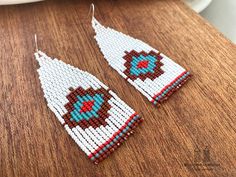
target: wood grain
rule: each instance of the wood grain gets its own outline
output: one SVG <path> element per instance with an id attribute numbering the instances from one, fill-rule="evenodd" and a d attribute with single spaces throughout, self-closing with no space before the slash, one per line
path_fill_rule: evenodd
<path id="1" fill-rule="evenodd" d="M 160 107 L 156 108 L 151 104 L 137 91 L 108 66 L 99 50 L 93 37 L 94 33 L 90 24 L 90 20 L 87 16 L 91 1 L 52 1 L 21 5 L 0 7 L 0 122 L 0 177 L 67 176 L 95 177 L 116 176 L 156 177 L 208 176 L 231 177 L 236 176 L 236 86 L 236 47 L 203 19 L 178 0 L 144 0 L 128 1 L 122 0 L 112 1 L 98 0 L 94 2 L 96 6 L 96 17 L 103 24 L 140 39 L 161 51 L 186 68 L 191 70 L 194 76 L 189 82 Z M 91 163 L 68 135 L 56 119 L 53 113 L 47 108 L 40 85 L 37 72 L 38 64 L 33 58 L 35 32 L 39 39 L 39 48 L 51 56 L 58 58 L 93 74 L 115 91 L 121 98 L 143 116 L 145 120 L 128 141 L 107 159 L 97 166 Z M 211 159 L 220 166 L 204 170 L 190 169 L 185 166 L 186 162 L 192 164 L 194 151 L 197 147 L 203 151 L 206 145 L 210 148 Z"/>

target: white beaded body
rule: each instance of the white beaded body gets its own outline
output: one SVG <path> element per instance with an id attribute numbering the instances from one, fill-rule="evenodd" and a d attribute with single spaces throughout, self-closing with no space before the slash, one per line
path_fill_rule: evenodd
<path id="1" fill-rule="evenodd" d="M 130 83 L 145 96 L 146 96 L 148 100 L 156 104 L 162 100 L 163 100 L 175 90 L 180 87 L 183 82 L 185 82 L 190 75 L 185 69 L 166 56 L 142 41 L 131 37 L 108 27 L 105 27 L 102 25 L 93 17 L 92 21 L 92 25 L 96 33 L 95 38 L 101 51 L 111 67 L 115 69 L 118 73 Z M 131 59 L 127 62 L 126 58 Z M 158 62 L 162 63 L 157 65 Z M 130 65 L 130 68 L 126 67 Z"/>
<path id="2" fill-rule="evenodd" d="M 45 99 L 46 98 L 48 107 L 54 112 L 57 118 L 64 127 L 68 133 L 78 145 L 87 155 L 92 160 L 97 163 L 107 157 L 126 138 L 141 119 L 135 112 L 134 110 L 127 105 L 112 91 L 95 77 L 87 72 L 78 69 L 57 59 L 52 59 L 42 52 L 40 51 L 35 53 L 35 56 L 40 66 L 38 70 L 40 80 L 44 94 Z M 75 96 L 76 101 L 71 104 L 73 108 L 69 112 L 65 105 L 69 104 L 68 96 L 73 92 L 69 89 L 71 88 L 75 89 L 80 88 Z M 100 125 L 99 118 L 103 116 L 105 120 Z M 93 95 L 87 95 L 91 93 L 85 91 L 87 90 L 92 90 Z M 100 90 L 103 89 L 104 94 L 102 92 L 96 93 L 96 91 Z M 69 116 L 70 119 L 65 119 L 65 115 Z M 85 94 L 80 93 L 80 92 L 87 92 Z M 75 112 L 72 112 L 76 109 L 79 109 Z M 108 115 L 105 118 L 103 115 Z M 108 95 L 106 99 L 105 95 Z M 92 116 L 95 119 L 91 119 Z M 88 100 L 93 99 L 95 100 Z"/>

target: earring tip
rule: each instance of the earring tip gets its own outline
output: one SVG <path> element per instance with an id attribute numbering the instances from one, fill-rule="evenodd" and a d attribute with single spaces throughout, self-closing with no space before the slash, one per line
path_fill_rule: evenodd
<path id="1" fill-rule="evenodd" d="M 38 52 L 39 51 L 38 48 L 37 38 L 37 34 L 34 34 L 35 42 L 35 51 Z"/>
<path id="2" fill-rule="evenodd" d="M 93 3 L 91 3 L 90 8 L 88 15 L 89 16 L 92 10 L 92 19 L 93 21 L 94 15 L 95 7 Z"/>

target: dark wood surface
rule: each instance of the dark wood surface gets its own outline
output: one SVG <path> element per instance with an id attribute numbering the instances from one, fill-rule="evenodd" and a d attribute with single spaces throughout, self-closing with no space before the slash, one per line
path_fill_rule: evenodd
<path id="1" fill-rule="evenodd" d="M 129 1 L 125 0 L 107 1 L 95 1 L 97 19 L 103 24 L 140 39 L 148 43 L 169 56 L 186 68 L 191 70 L 194 76 L 189 82 L 160 107 L 156 108 L 150 103 L 137 91 L 108 66 L 99 50 L 93 37 L 94 33 L 91 27 L 88 13 L 90 1 L 52 1 L 21 5 L 0 7 L 0 176 L 5 177 L 66 176 L 96 177 L 115 176 L 119 177 L 134 176 L 138 177 L 171 176 L 177 177 L 206 176 L 232 177 L 236 175 L 236 72 L 236 47 L 203 19 L 178 0 L 149 0 Z M 39 48 L 51 56 L 58 58 L 93 74 L 115 91 L 120 97 L 144 117 L 145 121 L 137 129 L 134 135 L 127 140 L 120 148 L 107 159 L 98 165 L 92 164 L 69 136 L 46 105 L 40 85 L 37 72 L 38 64 L 33 58 L 35 32 L 38 36 Z M 194 153 L 197 147 L 202 151 L 208 145 L 213 165 L 217 164 L 211 169 L 191 169 L 188 165 L 193 163 Z"/>

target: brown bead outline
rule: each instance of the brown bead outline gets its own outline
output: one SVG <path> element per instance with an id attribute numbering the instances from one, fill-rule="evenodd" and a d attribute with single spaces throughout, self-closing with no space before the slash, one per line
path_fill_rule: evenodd
<path id="1" fill-rule="evenodd" d="M 110 111 L 111 106 L 108 102 L 108 100 L 112 97 L 109 93 L 108 90 L 103 89 L 105 88 L 101 88 L 97 90 L 90 88 L 86 90 L 85 91 L 82 87 L 78 87 L 78 88 L 70 92 L 66 97 L 67 98 L 69 102 L 65 105 L 65 107 L 68 112 L 62 116 L 65 121 L 64 125 L 65 124 L 66 124 L 71 128 L 73 128 L 79 125 L 82 129 L 85 129 L 91 126 L 94 128 L 96 128 L 102 125 L 107 125 L 107 122 L 104 120 L 107 119 L 110 115 L 107 113 L 109 109 Z M 90 118 L 87 122 L 87 120 L 83 120 L 78 122 L 74 121 L 70 121 L 71 117 L 70 113 L 75 109 L 73 105 L 73 104 L 77 102 L 78 100 L 77 96 L 83 96 L 87 94 L 89 94 L 92 96 L 93 96 L 98 93 L 104 95 L 104 102 L 99 111 L 97 112 L 99 116 L 98 118 L 94 117 Z"/>
<path id="2" fill-rule="evenodd" d="M 134 81 L 135 80 L 138 78 L 139 78 L 143 81 L 147 78 L 151 78 L 149 79 L 153 80 L 163 74 L 165 72 L 159 67 L 163 66 L 163 63 L 161 63 L 161 59 L 164 58 L 160 55 L 160 51 L 159 53 L 153 52 L 155 51 L 151 51 L 148 53 L 144 52 L 146 51 L 137 52 L 134 50 L 133 50 L 129 52 L 125 51 L 126 55 L 123 57 L 126 61 L 126 63 L 124 65 L 126 66 L 126 70 L 124 72 L 125 75 L 129 78 Z M 154 69 L 154 73 L 152 73 L 140 74 L 139 76 L 131 75 L 130 73 L 132 58 L 133 56 L 138 57 L 141 55 L 145 56 L 151 55 L 157 59 L 156 63 L 155 61 L 156 67 Z"/>

